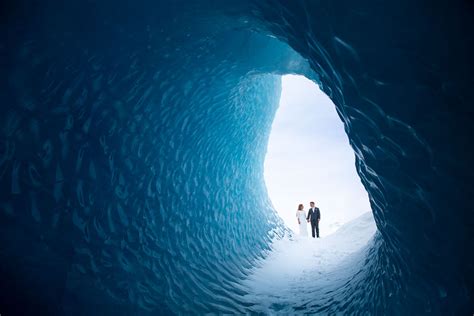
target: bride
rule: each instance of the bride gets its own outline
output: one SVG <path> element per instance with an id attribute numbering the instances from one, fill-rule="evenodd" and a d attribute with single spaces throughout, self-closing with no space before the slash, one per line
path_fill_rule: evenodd
<path id="1" fill-rule="evenodd" d="M 308 236 L 307 227 L 306 215 L 305 213 L 303 204 L 299 204 L 298 209 L 296 213 L 296 215 L 298 222 L 300 231 L 300 235 L 306 237 Z"/>

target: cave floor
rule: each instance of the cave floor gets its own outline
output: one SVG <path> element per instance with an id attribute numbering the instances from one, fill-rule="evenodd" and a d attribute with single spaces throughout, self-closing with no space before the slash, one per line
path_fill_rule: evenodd
<path id="1" fill-rule="evenodd" d="M 278 312 L 293 312 L 306 303 L 314 300 L 314 294 L 324 292 L 330 289 L 332 284 L 346 277 L 352 266 L 347 262 L 352 261 L 354 257 L 362 255 L 364 247 L 373 237 L 376 230 L 375 224 L 371 213 L 367 213 L 344 225 L 331 235 L 317 239 L 296 236 L 282 239 L 277 241 L 273 244 L 273 249 L 266 258 L 258 263 L 244 283 L 250 293 L 244 298 L 256 306 L 257 312 L 271 313 Z"/>

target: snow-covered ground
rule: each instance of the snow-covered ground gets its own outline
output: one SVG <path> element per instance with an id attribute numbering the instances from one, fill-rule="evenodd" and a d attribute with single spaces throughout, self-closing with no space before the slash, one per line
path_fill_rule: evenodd
<path id="1" fill-rule="evenodd" d="M 298 293 L 303 293 L 307 289 L 317 287 L 319 282 L 321 286 L 335 278 L 333 272 L 344 259 L 360 250 L 371 240 L 376 230 L 375 222 L 370 211 L 343 226 L 334 233 L 326 237 L 318 239 L 297 237 L 290 239 L 286 238 L 278 241 L 274 244 L 274 249 L 265 260 L 260 261 L 249 277 L 244 283 L 250 293 L 246 298 L 251 302 L 260 306 L 261 311 L 268 312 L 275 311 L 274 305 L 288 306 L 297 305 L 301 303 Z"/>

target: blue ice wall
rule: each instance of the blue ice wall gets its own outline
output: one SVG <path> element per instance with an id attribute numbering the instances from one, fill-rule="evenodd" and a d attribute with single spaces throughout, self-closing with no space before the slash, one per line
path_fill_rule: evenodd
<path id="1" fill-rule="evenodd" d="M 40 2 L 17 1 L 3 4 L 0 48 L 2 59 L 0 162 L 0 232 L 1 314 L 132 314 L 247 313 L 255 310 L 244 300 L 245 290 L 239 283 L 270 246 L 273 239 L 284 234 L 284 226 L 269 205 L 262 177 L 266 143 L 280 92 L 279 75 L 289 73 L 303 74 L 316 81 L 334 101 L 357 157 L 356 168 L 369 194 L 379 233 L 361 261 L 354 262 L 357 272 L 319 292 L 314 302 L 295 307 L 295 312 L 383 314 L 447 314 L 472 313 L 474 286 L 473 247 L 473 160 L 472 141 L 473 5 L 466 1 L 444 2 L 403 1 L 395 3 L 332 1 L 237 1 L 233 2 L 187 1 L 100 1 Z"/>

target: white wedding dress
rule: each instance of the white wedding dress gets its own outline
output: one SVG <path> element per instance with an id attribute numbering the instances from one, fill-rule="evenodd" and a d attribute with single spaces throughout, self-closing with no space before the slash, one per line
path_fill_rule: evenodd
<path id="1" fill-rule="evenodd" d="M 300 235 L 306 237 L 308 236 L 307 225 L 306 217 L 305 212 L 304 210 L 299 210 L 296 212 L 296 216 L 298 220 L 299 218 L 299 225 Z"/>

